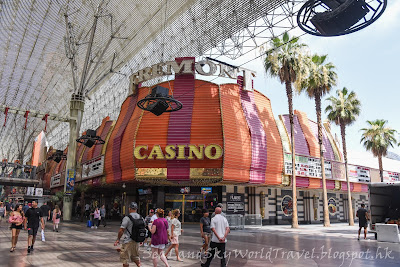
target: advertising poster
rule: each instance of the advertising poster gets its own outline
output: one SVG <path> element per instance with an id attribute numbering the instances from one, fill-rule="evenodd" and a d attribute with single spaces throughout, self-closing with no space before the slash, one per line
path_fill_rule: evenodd
<path id="1" fill-rule="evenodd" d="M 67 178 L 66 193 L 67 195 L 71 195 L 74 189 L 75 180 L 75 176 L 76 174 L 75 170 L 69 169 L 67 171 Z"/>
<path id="2" fill-rule="evenodd" d="M 288 195 L 287 195 L 283 197 L 281 204 L 281 209 L 284 215 L 287 216 L 291 216 L 293 212 L 293 206 L 292 197 Z"/>
<path id="3" fill-rule="evenodd" d="M 334 214 L 336 213 L 337 209 L 337 204 L 335 199 L 333 198 L 329 198 L 328 201 L 328 207 L 329 213 Z"/>

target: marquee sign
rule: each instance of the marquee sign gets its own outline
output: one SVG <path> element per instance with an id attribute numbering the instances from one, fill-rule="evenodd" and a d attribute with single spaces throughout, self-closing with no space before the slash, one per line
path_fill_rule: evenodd
<path id="1" fill-rule="evenodd" d="M 99 176 L 103 174 L 104 166 L 104 155 L 103 155 L 99 157 L 98 157 L 84 163 L 82 167 L 82 179 L 88 179 L 94 177 Z"/>
<path id="2" fill-rule="evenodd" d="M 218 74 L 219 77 L 231 78 L 236 80 L 238 76 L 238 72 L 243 72 L 244 82 L 243 86 L 244 90 L 252 91 L 252 77 L 255 77 L 256 72 L 241 67 L 237 67 L 219 62 L 215 64 L 216 60 L 208 60 L 208 59 L 197 62 L 193 59 L 183 59 L 180 63 L 173 61 L 169 61 L 151 66 L 138 71 L 130 76 L 130 82 L 131 88 L 141 83 L 158 77 L 176 74 L 194 74 L 196 73 L 205 76 L 213 76 Z"/>
<path id="3" fill-rule="evenodd" d="M 211 144 L 206 146 L 204 145 L 166 145 L 164 151 L 160 145 L 155 145 L 150 149 L 148 145 L 139 145 L 134 148 L 134 155 L 136 159 L 141 160 L 152 160 L 156 159 L 161 160 L 171 160 L 175 159 L 180 160 L 191 160 L 195 159 L 202 160 L 206 158 L 213 160 L 218 159 L 223 155 L 223 149 L 217 144 Z"/>
<path id="4" fill-rule="evenodd" d="M 50 185 L 50 189 L 51 188 L 57 187 L 61 185 L 61 174 L 56 174 L 55 176 L 51 177 Z"/>
<path id="5" fill-rule="evenodd" d="M 296 166 L 295 170 L 297 176 L 307 177 L 314 178 L 322 178 L 321 166 L 320 159 L 306 156 L 302 156 L 296 155 Z M 344 163 L 340 162 L 326 160 L 324 161 L 325 171 L 325 177 L 328 179 L 332 179 L 342 181 L 346 180 Z M 361 182 L 370 183 L 370 168 L 359 166 L 352 165 L 348 165 L 348 174 L 350 182 Z M 285 174 L 290 176 L 292 173 L 292 169 L 291 154 L 286 153 L 284 158 Z"/>
<path id="6" fill-rule="evenodd" d="M 393 172 L 383 171 L 383 182 L 393 182 L 400 181 L 400 174 L 396 172 Z"/>

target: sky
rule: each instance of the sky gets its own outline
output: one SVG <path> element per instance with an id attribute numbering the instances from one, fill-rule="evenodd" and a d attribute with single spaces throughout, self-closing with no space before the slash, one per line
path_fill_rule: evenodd
<path id="1" fill-rule="evenodd" d="M 338 85 L 331 91 L 331 95 L 335 95 L 337 89 L 345 88 L 355 91 L 362 104 L 361 113 L 356 122 L 347 128 L 347 145 L 349 152 L 349 162 L 362 160 L 359 155 L 366 154 L 364 147 L 360 144 L 361 134 L 360 128 L 367 127 L 366 120 L 384 119 L 388 121 L 388 126 L 400 132 L 400 93 L 397 79 L 400 75 L 399 67 L 400 61 L 399 46 L 400 38 L 400 1 L 389 0 L 387 9 L 378 20 L 366 28 L 354 33 L 338 37 L 319 37 L 308 35 L 301 36 L 300 41 L 308 45 L 311 53 L 328 54 L 328 61 L 335 65 L 338 76 Z M 279 115 L 288 113 L 287 99 L 284 85 L 279 82 L 277 78 L 272 78 L 265 74 L 261 57 L 244 66 L 257 71 L 257 76 L 254 81 L 254 87 L 270 98 L 275 118 Z M 305 95 L 295 95 L 294 100 L 294 109 L 305 111 L 310 119 L 316 121 L 316 116 L 314 102 Z M 297 28 L 290 32 L 291 36 L 300 36 L 304 32 Z M 337 133 L 341 141 L 339 127 L 332 125 L 333 132 Z M 400 147 L 396 147 L 390 151 L 400 154 Z M 328 103 L 325 96 L 322 102 L 324 110 Z M 399 165 L 396 171 L 400 171 L 400 162 L 393 163 Z M 400 142 L 400 134 L 395 136 Z M 326 115 L 323 111 L 323 119 L 326 119 Z"/>

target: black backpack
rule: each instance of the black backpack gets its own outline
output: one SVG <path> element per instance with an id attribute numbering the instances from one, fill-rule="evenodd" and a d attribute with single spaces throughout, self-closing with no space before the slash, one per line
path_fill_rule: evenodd
<path id="1" fill-rule="evenodd" d="M 142 242 L 145 240 L 146 236 L 146 230 L 145 223 L 143 219 L 143 218 L 138 219 L 134 219 L 131 215 L 128 215 L 129 218 L 132 222 L 132 228 L 130 232 L 127 228 L 127 230 L 130 235 L 131 239 L 136 242 Z"/>

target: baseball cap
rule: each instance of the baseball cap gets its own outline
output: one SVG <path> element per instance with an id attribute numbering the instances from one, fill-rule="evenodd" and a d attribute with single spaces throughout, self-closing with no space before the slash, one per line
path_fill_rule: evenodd
<path id="1" fill-rule="evenodd" d="M 131 202 L 129 206 L 130 209 L 138 209 L 138 206 L 136 202 Z"/>
<path id="2" fill-rule="evenodd" d="M 155 210 L 151 209 L 150 208 L 149 213 L 154 213 L 154 211 Z"/>

